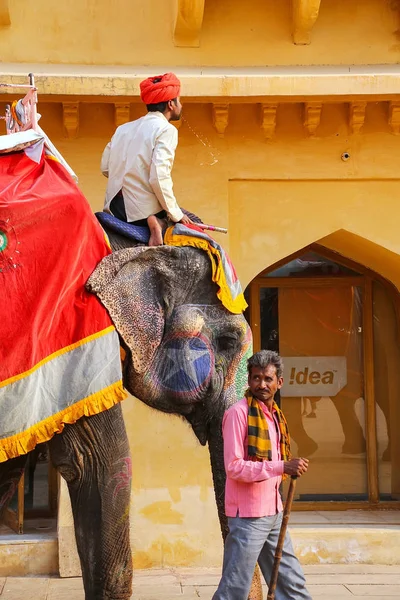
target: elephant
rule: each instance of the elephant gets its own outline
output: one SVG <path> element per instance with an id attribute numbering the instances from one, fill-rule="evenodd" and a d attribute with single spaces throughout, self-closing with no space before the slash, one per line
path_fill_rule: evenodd
<path id="1" fill-rule="evenodd" d="M 250 329 L 243 315 L 229 313 L 217 299 L 217 289 L 211 278 L 211 265 L 207 254 L 198 248 L 162 246 L 157 248 L 135 247 L 125 237 L 107 231 L 113 252 L 102 261 L 89 279 L 87 286 L 107 308 L 119 334 L 123 355 L 123 378 L 125 389 L 154 409 L 178 415 L 189 423 L 200 443 L 209 447 L 217 507 L 223 538 L 227 533 L 227 520 L 224 513 L 225 471 L 223 461 L 222 418 L 226 408 L 240 397 L 246 384 L 246 358 L 251 349 L 252 339 Z M 131 459 L 120 403 L 92 417 L 83 417 L 74 424 L 68 425 L 48 442 L 51 461 L 65 479 L 70 493 L 78 551 L 81 563 L 86 600 L 126 600 L 131 597 L 132 560 L 129 542 L 129 515 Z M 27 459 L 27 454 L 0 464 L 0 518 L 15 490 Z"/>

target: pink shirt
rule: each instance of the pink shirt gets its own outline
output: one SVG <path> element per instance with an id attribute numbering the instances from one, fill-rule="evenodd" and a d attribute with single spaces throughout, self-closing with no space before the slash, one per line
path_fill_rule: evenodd
<path id="1" fill-rule="evenodd" d="M 272 460 L 259 462 L 248 460 L 247 449 L 248 417 L 248 408 L 247 399 L 243 398 L 227 410 L 224 415 L 222 427 L 224 442 L 224 461 L 227 478 L 225 492 L 225 512 L 228 517 L 259 517 L 275 515 L 283 510 L 279 488 L 284 470 L 284 463 L 280 458 L 280 435 L 275 415 L 271 414 L 265 405 L 258 401 L 267 419 L 272 449 Z"/>

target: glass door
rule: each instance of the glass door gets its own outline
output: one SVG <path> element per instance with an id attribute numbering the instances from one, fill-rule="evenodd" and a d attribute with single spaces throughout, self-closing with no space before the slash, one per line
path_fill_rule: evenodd
<path id="1" fill-rule="evenodd" d="M 295 507 L 299 510 L 312 510 L 374 507 L 398 508 L 400 498 L 400 442 L 397 433 L 400 422 L 400 372 L 398 366 L 400 354 L 400 297 L 398 291 L 371 271 L 344 259 L 315 245 L 256 277 L 249 286 L 249 318 L 254 340 L 254 350 L 267 349 L 278 351 L 284 360 L 284 385 L 277 400 L 287 417 L 291 434 L 293 455 L 309 457 L 310 466 L 306 477 L 298 479 Z"/>
<path id="2" fill-rule="evenodd" d="M 365 424 L 365 408 L 363 382 L 363 287 L 345 279 L 337 279 L 333 284 L 327 281 L 303 278 L 286 280 L 275 287 L 259 286 L 260 325 L 261 347 L 278 351 L 284 360 L 284 384 L 280 394 L 280 403 L 289 424 L 294 455 L 312 458 L 309 474 L 297 482 L 297 498 L 301 501 L 367 501 L 368 495 Z"/>

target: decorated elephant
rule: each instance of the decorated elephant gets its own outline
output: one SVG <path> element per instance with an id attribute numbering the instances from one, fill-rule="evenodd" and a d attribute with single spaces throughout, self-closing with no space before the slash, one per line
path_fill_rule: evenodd
<path id="1" fill-rule="evenodd" d="M 156 248 L 138 247 L 124 247 L 129 243 L 123 238 L 108 231 L 114 253 L 104 259 L 89 280 L 88 286 L 101 300 L 108 310 L 121 337 L 121 345 L 125 355 L 123 363 L 123 378 L 126 389 L 152 408 L 181 416 L 189 423 L 200 443 L 209 447 L 217 506 L 223 537 L 227 534 L 227 522 L 224 510 L 225 472 L 223 462 L 223 443 L 221 433 L 222 418 L 225 410 L 242 393 L 247 381 L 246 359 L 251 349 L 251 332 L 243 316 L 227 311 L 218 299 L 216 286 L 212 281 L 210 260 L 202 250 L 189 247 L 178 248 L 166 246 Z M 128 545 L 124 561 L 113 568 L 114 573 L 120 573 L 121 567 L 125 570 L 131 556 Z M 125 456 L 120 456 L 120 465 L 126 465 Z M 121 474 L 116 478 L 117 488 L 121 483 Z M 125 514 L 120 506 L 117 513 Z M 122 583 L 119 576 L 115 584 Z M 121 533 L 125 525 L 121 522 Z M 126 544 L 128 540 L 124 529 Z"/>
<path id="2" fill-rule="evenodd" d="M 205 251 L 191 247 L 127 247 L 123 238 L 110 234 L 110 240 L 115 252 L 105 256 L 90 278 L 88 285 L 108 310 L 120 335 L 120 342 L 125 354 L 123 362 L 123 379 L 126 389 L 150 406 L 164 412 L 180 415 L 189 423 L 201 444 L 209 444 L 218 511 L 223 535 L 228 531 L 223 505 L 225 480 L 221 430 L 223 412 L 241 393 L 246 382 L 245 358 L 251 347 L 251 334 L 243 315 L 230 313 L 217 298 L 217 286 L 212 282 L 211 263 Z M 50 416 L 40 433 L 47 436 L 51 460 L 68 484 L 74 518 L 76 538 L 87 600 L 126 600 L 131 596 L 132 558 L 129 542 L 129 515 L 131 480 L 131 458 L 119 398 L 97 411 L 76 413 L 73 419 L 68 408 L 63 409 L 67 417 L 57 430 Z M 56 181 L 58 188 L 65 180 L 68 196 L 72 183 L 52 159 L 33 167 L 23 155 L 14 154 L 0 160 L 4 166 L 2 177 L 11 199 L 19 194 L 18 208 L 23 214 L 20 222 L 7 197 L 0 205 L 5 243 L 0 268 L 5 284 L 19 293 L 22 284 L 35 307 L 42 288 L 33 278 L 24 281 L 24 274 L 35 261 L 27 250 L 31 242 L 51 273 L 56 268 L 73 269 L 56 253 L 40 247 L 35 222 L 36 216 L 50 234 L 50 243 L 57 243 L 58 253 L 68 252 L 67 244 L 59 242 L 53 234 L 57 219 L 71 220 L 64 235 L 66 240 L 74 235 L 78 240 L 71 256 L 75 260 L 73 281 L 83 276 L 79 260 L 101 242 L 101 232 L 82 196 L 52 205 L 50 196 L 41 207 L 38 199 L 47 192 L 37 186 L 40 179 Z M 9 445 L 2 439 L 3 456 L 10 459 L 0 459 L 0 519 L 15 491 L 33 444 L 28 431 L 13 436 Z M 6 386 L 34 385 L 36 374 L 50 365 L 61 365 L 66 353 L 51 354 L 52 362 L 40 361 L 39 367 L 5 380 Z M 62 315 L 62 303 L 69 292 L 66 285 L 56 296 L 57 308 L 52 314 L 51 323 Z M 76 311 L 82 316 L 86 305 L 80 292 L 75 295 Z M 87 338 L 89 342 L 72 350 L 77 356 L 98 339 L 96 334 Z M 89 233 L 82 224 L 87 219 L 90 223 L 91 239 L 86 240 L 86 250 L 82 250 L 82 237 Z M 60 388 L 69 386 L 71 373 L 60 371 Z M 19 397 L 7 416 L 11 427 L 18 408 Z M 119 347 L 113 331 L 101 338 Z M 46 331 L 40 330 L 40 344 L 46 344 Z M 87 212 L 78 218 L 74 212 L 78 206 Z M 87 377 L 90 388 L 92 376 L 83 369 L 81 377 Z M 59 325 L 59 330 L 71 326 L 64 318 Z M 15 174 L 21 172 L 22 176 L 15 190 Z M 33 237 L 25 236 L 26 230 L 32 228 Z M 101 366 L 104 357 L 95 355 Z M 19 352 L 25 353 L 21 345 L 15 345 Z M 56 401 L 53 394 L 48 405 Z M 74 187 L 75 197 L 81 193 Z M 10 394 L 1 406 L 10 401 Z"/>
<path id="3" fill-rule="evenodd" d="M 242 389 L 246 378 L 243 359 L 250 347 L 251 338 L 247 324 L 242 316 L 229 313 L 218 301 L 215 286 L 211 281 L 209 258 L 200 250 L 192 248 L 173 248 L 165 246 L 156 249 L 132 248 L 110 256 L 110 262 L 119 273 L 113 285 L 107 286 L 108 268 L 103 264 L 89 282 L 105 300 L 121 336 L 121 341 L 126 353 L 124 364 L 124 384 L 129 391 L 150 406 L 164 412 L 180 415 L 189 422 L 201 444 L 209 444 L 217 504 L 222 530 L 227 533 L 223 507 L 225 477 L 222 456 L 221 421 L 225 408 L 237 398 L 237 389 Z M 128 599 L 131 593 L 131 556 L 128 520 L 131 462 L 121 408 L 119 403 L 109 410 L 90 417 L 84 417 L 49 441 L 51 459 L 67 482 L 71 498 L 78 547 L 87 599 Z M 26 459 L 26 455 L 0 464 L 0 498 L 9 497 L 9 490 L 15 489 Z"/>

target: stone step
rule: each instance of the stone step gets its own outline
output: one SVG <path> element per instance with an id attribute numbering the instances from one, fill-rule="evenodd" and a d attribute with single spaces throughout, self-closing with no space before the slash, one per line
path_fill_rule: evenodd
<path id="1" fill-rule="evenodd" d="M 356 586 L 364 584 L 358 570 L 352 571 L 353 567 L 362 564 L 364 569 L 370 564 L 373 569 L 373 582 L 379 584 L 379 568 L 388 565 L 400 565 L 400 513 L 396 511 L 383 513 L 379 510 L 373 513 L 358 511 L 335 512 L 297 513 L 292 514 L 290 530 L 297 555 L 311 576 L 313 568 L 319 569 L 319 565 L 332 566 L 334 577 L 330 576 L 328 571 L 323 584 L 332 585 L 343 582 L 343 578 L 337 578 L 339 572 L 347 577 L 354 573 L 348 580 L 349 584 Z M 59 574 L 59 542 L 54 526 L 47 532 L 39 533 L 35 530 L 26 535 L 6 534 L 0 529 L 0 577 L 34 575 L 34 576 Z M 202 573 L 202 581 L 210 585 L 216 584 L 219 576 L 219 565 L 209 564 L 217 569 L 215 573 Z M 391 578 L 390 584 L 400 585 L 400 567 L 396 578 Z M 164 564 L 159 567 L 182 568 L 179 564 Z M 66 550 L 65 545 L 60 551 L 60 563 Z M 80 573 L 70 572 L 66 576 L 76 576 Z M 208 558 L 203 556 L 203 567 Z M 200 565 L 194 565 L 195 570 Z M 143 572 L 138 569 L 137 574 Z"/>
<path id="2" fill-rule="evenodd" d="M 330 524 L 328 525 L 295 525 L 290 527 L 293 543 L 299 560 L 305 565 L 318 564 L 362 563 L 378 565 L 400 565 L 400 526 L 387 524 L 351 525 L 338 525 Z"/>

